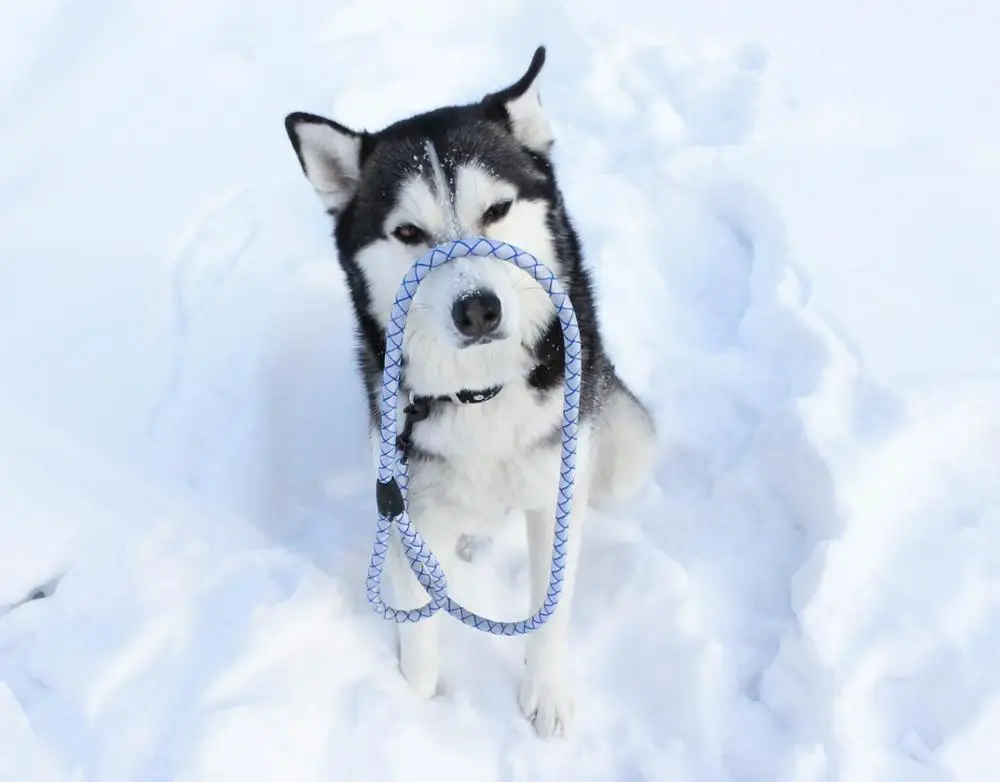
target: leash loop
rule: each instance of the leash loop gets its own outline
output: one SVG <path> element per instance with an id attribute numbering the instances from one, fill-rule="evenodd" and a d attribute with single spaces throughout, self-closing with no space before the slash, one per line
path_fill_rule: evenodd
<path id="1" fill-rule="evenodd" d="M 442 609 L 471 627 L 497 635 L 521 635 L 537 629 L 553 615 L 562 591 L 575 477 L 582 364 L 580 335 L 576 315 L 566 291 L 552 272 L 532 254 L 504 242 L 480 237 L 453 241 L 434 248 L 414 263 L 401 282 L 390 315 L 386 336 L 386 349 L 380 408 L 380 447 L 376 495 L 378 511 L 375 540 L 366 581 L 368 602 L 377 613 L 398 623 L 422 621 Z M 410 307 L 421 281 L 434 269 L 459 257 L 492 257 L 512 263 L 533 276 L 551 298 L 561 325 L 565 350 L 564 397 L 562 420 L 562 445 L 550 580 L 543 604 L 535 614 L 525 620 L 509 622 L 491 620 L 467 610 L 449 596 L 446 577 L 439 562 L 411 522 L 406 507 L 408 469 L 401 447 L 408 440 L 410 427 L 398 433 L 397 416 L 402 365 L 403 336 Z M 394 523 L 411 569 L 431 599 L 419 609 L 402 610 L 386 605 L 381 596 L 381 581 Z"/>

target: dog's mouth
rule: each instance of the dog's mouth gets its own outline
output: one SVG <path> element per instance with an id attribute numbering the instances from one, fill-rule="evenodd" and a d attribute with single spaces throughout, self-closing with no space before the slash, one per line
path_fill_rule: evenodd
<path id="1" fill-rule="evenodd" d="M 472 337 L 462 337 L 458 344 L 459 349 L 465 349 L 470 347 L 486 345 L 495 342 L 501 341 L 507 337 L 506 333 L 494 333 Z"/>

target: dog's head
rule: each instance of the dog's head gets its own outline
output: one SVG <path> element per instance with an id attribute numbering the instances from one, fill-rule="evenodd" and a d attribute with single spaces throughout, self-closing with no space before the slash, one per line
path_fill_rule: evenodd
<path id="1" fill-rule="evenodd" d="M 376 132 L 355 131 L 323 117 L 297 112 L 286 117 L 286 128 L 303 169 L 326 210 L 334 217 L 336 242 L 363 332 L 384 333 L 395 295 L 405 271 L 430 248 L 445 241 L 479 235 L 506 241 L 529 251 L 560 274 L 554 246 L 555 213 L 559 200 L 549 154 L 554 139 L 539 99 L 538 78 L 545 59 L 544 48 L 538 48 L 526 73 L 515 83 L 472 104 L 442 108 L 405 119 Z M 409 361 L 408 379 L 428 391 L 447 392 L 472 383 L 505 382 L 502 376 L 546 328 L 554 312 L 547 295 L 533 279 L 509 263 L 490 258 L 464 258 L 438 268 L 422 283 L 410 312 L 405 345 Z"/>

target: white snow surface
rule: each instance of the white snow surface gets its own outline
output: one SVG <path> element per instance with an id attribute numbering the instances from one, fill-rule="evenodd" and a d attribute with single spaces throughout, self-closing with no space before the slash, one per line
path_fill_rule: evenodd
<path id="1" fill-rule="evenodd" d="M 487 2 L 372 0 L 317 2 L 3 0 L 0 20 L 0 781 L 572 780 L 974 782 L 1000 778 L 1000 272 L 995 225 L 1000 193 L 1000 12 L 994 2 L 796 2 Z M 588 519 L 572 632 L 578 716 L 568 737 L 543 743 L 518 712 L 515 695 L 524 639 L 491 638 L 449 621 L 445 628 L 446 692 L 429 703 L 413 697 L 395 667 L 394 629 L 367 608 L 363 583 L 374 526 L 373 484 L 361 390 L 353 373 L 349 307 L 324 216 L 298 167 L 281 123 L 286 112 L 305 109 L 368 128 L 434 105 L 472 100 L 519 77 L 538 42 L 550 47 L 541 90 L 555 130 L 561 180 L 596 276 L 608 339 L 620 371 L 650 403 L 662 427 L 655 482 L 632 504 Z M 455 594 L 473 607 L 514 619 L 527 611 L 524 545 L 514 532 L 483 555 L 481 574 L 451 573 Z"/>

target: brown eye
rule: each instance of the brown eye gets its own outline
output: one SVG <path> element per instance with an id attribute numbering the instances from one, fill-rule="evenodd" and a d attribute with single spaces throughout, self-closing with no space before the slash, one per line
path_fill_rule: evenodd
<path id="1" fill-rule="evenodd" d="M 494 204 L 485 211 L 482 217 L 482 223 L 485 225 L 495 223 L 504 218 L 510 211 L 512 204 L 512 200 L 505 200 Z"/>
<path id="2" fill-rule="evenodd" d="M 398 226 L 393 232 L 393 236 L 403 243 L 410 245 L 421 243 L 425 240 L 426 236 L 425 232 L 421 229 L 414 225 L 409 223 L 405 223 Z"/>

